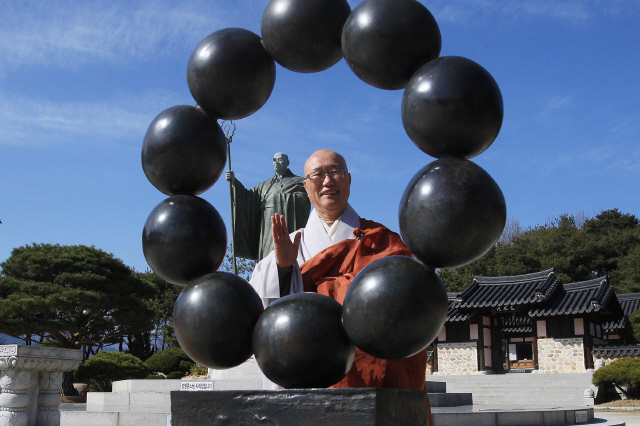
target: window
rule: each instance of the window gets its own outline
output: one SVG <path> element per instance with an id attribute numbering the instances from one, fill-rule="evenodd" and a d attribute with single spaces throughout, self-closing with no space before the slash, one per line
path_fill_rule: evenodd
<path id="1" fill-rule="evenodd" d="M 530 343 L 517 343 L 516 345 L 516 349 L 517 359 L 520 360 L 533 360 L 533 345 Z"/>
<path id="2" fill-rule="evenodd" d="M 554 318 L 546 320 L 546 326 L 547 336 L 550 337 L 560 338 L 565 337 L 572 337 L 575 335 L 574 328 L 574 322 L 573 318 Z"/>
<path id="3" fill-rule="evenodd" d="M 468 323 L 462 323 L 460 324 L 449 324 L 446 326 L 447 336 L 447 342 L 453 342 L 470 341 L 470 327 Z"/>

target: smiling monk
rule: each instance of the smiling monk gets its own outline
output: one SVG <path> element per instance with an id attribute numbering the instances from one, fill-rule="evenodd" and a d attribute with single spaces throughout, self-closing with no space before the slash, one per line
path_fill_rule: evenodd
<path id="1" fill-rule="evenodd" d="M 313 207 L 306 227 L 289 235 L 284 217 L 276 214 L 271 218 L 274 244 L 274 250 L 257 265 L 250 281 L 267 306 L 281 296 L 307 291 L 317 292 L 333 298 L 342 304 L 349 285 L 358 272 L 367 265 L 380 258 L 392 255 L 412 255 L 399 236 L 380 224 L 361 218 L 349 204 L 351 178 L 345 159 L 338 153 L 328 150 L 319 150 L 311 155 L 305 164 L 304 171 L 305 175 L 304 186 Z M 427 359 L 427 349 L 411 357 L 399 360 L 387 360 L 376 358 L 358 349 L 353 366 L 345 378 L 332 387 L 337 388 L 388 388 L 425 390 L 425 374 Z"/>

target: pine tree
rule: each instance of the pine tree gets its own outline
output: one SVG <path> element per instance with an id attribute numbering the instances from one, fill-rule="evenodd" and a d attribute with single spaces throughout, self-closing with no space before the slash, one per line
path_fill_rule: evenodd
<path id="1" fill-rule="evenodd" d="M 145 281 L 140 279 L 123 262 L 107 252 L 88 246 L 65 246 L 46 244 L 33 244 L 14 249 L 10 257 L 0 265 L 0 332 L 24 340 L 26 344 L 46 342 L 51 345 L 64 348 L 79 349 L 94 353 L 106 346 L 120 343 L 125 336 L 135 333 L 152 330 L 154 314 L 147 302 L 154 297 L 155 289 Z M 71 375 L 65 373 L 64 393 L 72 393 Z"/>

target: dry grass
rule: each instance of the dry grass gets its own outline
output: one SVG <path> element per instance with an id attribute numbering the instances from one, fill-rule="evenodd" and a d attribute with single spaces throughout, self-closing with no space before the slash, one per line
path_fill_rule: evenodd
<path id="1" fill-rule="evenodd" d="M 190 375 L 183 378 L 180 380 L 203 380 L 207 379 L 207 375 L 206 374 L 204 375 L 198 375 L 196 376 Z"/>
<path id="2" fill-rule="evenodd" d="M 613 401 L 606 403 L 596 405 L 594 408 L 609 407 L 640 407 L 640 400 L 634 399 L 629 399 L 625 400 L 621 400 Z"/>

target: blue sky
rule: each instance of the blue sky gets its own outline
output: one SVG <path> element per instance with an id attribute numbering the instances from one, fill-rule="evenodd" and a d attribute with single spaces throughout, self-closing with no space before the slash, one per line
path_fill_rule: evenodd
<path id="1" fill-rule="evenodd" d="M 186 64 L 195 46 L 211 32 L 228 27 L 243 27 L 260 35 L 260 19 L 267 0 L 149 1 L 0 1 L 0 261 L 8 258 L 12 249 L 32 242 L 93 245 L 110 252 L 137 270 L 147 269 L 141 246 L 142 227 L 149 212 L 165 197 L 145 179 L 139 156 L 145 131 L 157 113 L 176 104 L 194 105 L 186 84 Z M 443 36 L 442 55 L 460 55 L 476 61 L 491 73 L 502 90 L 505 114 L 502 131 L 492 146 L 473 160 L 489 172 L 504 191 L 509 218 L 517 218 L 522 226 L 535 226 L 563 213 L 595 214 L 611 207 L 640 216 L 640 1 L 532 0 L 434 0 L 421 2 L 434 14 Z M 250 117 L 236 121 L 237 129 L 232 146 L 232 164 L 237 177 L 247 186 L 254 186 L 271 175 L 271 155 L 281 150 L 289 155 L 294 173 L 301 174 L 304 161 L 315 149 L 330 148 L 345 155 L 353 178 L 351 203 L 361 216 L 384 223 L 397 232 L 398 203 L 407 183 L 416 172 L 433 159 L 414 146 L 403 129 L 399 110 L 403 92 L 379 90 L 359 80 L 342 60 L 329 70 L 314 74 L 297 74 L 278 66 L 275 89 L 265 107 Z M 223 179 L 201 196 L 215 206 L 229 225 L 228 185 Z M 361 2 L 349 1 L 352 8 Z"/>

